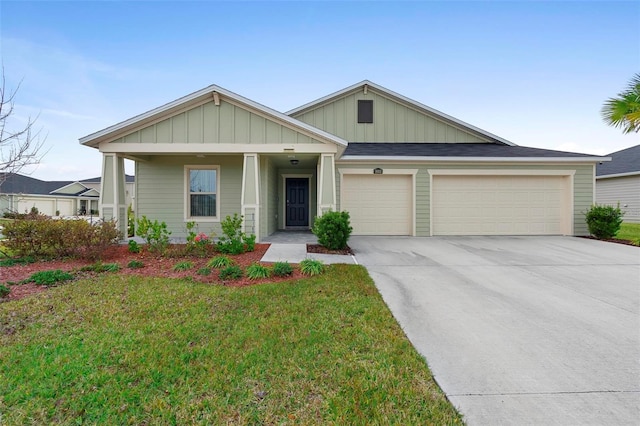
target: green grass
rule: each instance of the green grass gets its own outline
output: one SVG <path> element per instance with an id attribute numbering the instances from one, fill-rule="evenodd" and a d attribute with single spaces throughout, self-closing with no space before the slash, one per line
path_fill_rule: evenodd
<path id="1" fill-rule="evenodd" d="M 417 354 L 388 310 L 363 267 L 351 265 L 330 266 L 324 275 L 293 282 L 236 288 L 193 283 L 180 280 L 114 275 L 79 281 L 19 301 L 0 304 L 0 410 L 4 424 L 227 424 L 462 424 L 462 420 L 434 382 L 422 358 Z"/>
<path id="2" fill-rule="evenodd" d="M 636 241 L 640 240 L 640 223 L 633 223 L 623 222 L 620 229 L 616 235 L 616 238 L 632 241 Z"/>

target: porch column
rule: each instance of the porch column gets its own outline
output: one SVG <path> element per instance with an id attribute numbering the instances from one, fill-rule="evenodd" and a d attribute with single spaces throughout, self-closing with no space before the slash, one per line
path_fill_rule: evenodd
<path id="1" fill-rule="evenodd" d="M 115 154 L 105 153 L 103 157 L 100 198 L 100 205 L 99 203 L 100 217 L 104 220 L 116 220 L 118 229 L 126 236 L 127 228 L 127 217 L 125 195 L 125 177 L 124 158 L 120 157 Z"/>
<path id="2" fill-rule="evenodd" d="M 330 210 L 336 210 L 336 188 L 334 154 L 321 154 L 318 173 L 318 184 L 317 207 L 317 215 L 320 216 L 324 213 Z"/>
<path id="3" fill-rule="evenodd" d="M 259 157 L 257 153 L 246 153 L 244 156 L 242 185 L 241 200 L 241 213 L 244 217 L 243 224 L 243 232 L 256 235 L 256 241 L 260 240 L 259 227 L 259 221 L 260 217 L 259 206 L 260 203 L 259 198 L 260 191 L 259 178 Z"/>

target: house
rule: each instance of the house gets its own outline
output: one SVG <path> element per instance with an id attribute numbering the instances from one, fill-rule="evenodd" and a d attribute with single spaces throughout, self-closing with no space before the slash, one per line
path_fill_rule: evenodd
<path id="1" fill-rule="evenodd" d="M 31 211 L 35 207 L 39 213 L 51 216 L 72 216 L 82 214 L 90 214 L 97 215 L 99 211 L 99 201 L 101 181 L 100 177 L 78 181 L 45 181 L 19 174 L 13 173 L 9 174 L 0 174 L 0 213 L 11 212 L 25 213 Z M 126 175 L 125 203 L 131 204 L 134 196 L 134 176 Z"/>
<path id="2" fill-rule="evenodd" d="M 216 85 L 208 87 L 80 139 L 80 143 L 99 150 L 103 156 L 101 216 L 116 218 L 125 229 L 124 158 L 135 160 L 136 214 L 166 222 L 174 237 L 185 237 L 185 222 L 196 221 L 201 232 L 220 232 L 220 221 L 233 213 L 243 214 L 245 231 L 256 234 L 259 240 L 281 229 L 309 229 L 317 215 L 332 209 L 350 211 L 354 235 L 588 235 L 583 214 L 594 201 L 594 164 L 607 159 L 590 155 L 522 147 L 371 82 L 365 80 L 283 114 Z"/>
<path id="3" fill-rule="evenodd" d="M 598 163 L 596 167 L 596 203 L 616 206 L 619 204 L 621 210 L 625 213 L 623 218 L 625 222 L 640 223 L 640 145 L 635 146 L 607 155 L 612 158 L 611 162 L 602 163 Z"/>

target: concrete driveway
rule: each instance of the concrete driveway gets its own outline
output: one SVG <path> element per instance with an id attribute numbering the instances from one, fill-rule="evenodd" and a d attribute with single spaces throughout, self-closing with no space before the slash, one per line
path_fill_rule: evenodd
<path id="1" fill-rule="evenodd" d="M 571 237 L 439 237 L 426 238 L 352 237 L 349 243 L 356 253 L 356 259 L 368 269 L 384 299 L 414 345 L 426 359 L 437 381 L 454 405 L 459 408 L 469 425 L 508 424 L 609 425 L 640 424 L 640 248 Z"/>

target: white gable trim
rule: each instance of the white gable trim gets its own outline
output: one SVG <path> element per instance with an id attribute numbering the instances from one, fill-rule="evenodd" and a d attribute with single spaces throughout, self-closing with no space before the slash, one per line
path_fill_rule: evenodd
<path id="1" fill-rule="evenodd" d="M 393 98 L 424 112 L 472 131 L 499 142 L 512 146 L 517 146 L 514 143 L 458 119 L 400 94 L 378 85 L 368 80 L 365 80 L 348 87 L 286 112 L 287 115 L 293 115 L 309 109 L 336 98 L 340 97 L 363 87 L 372 88 L 381 93 L 389 97 Z"/>
<path id="2" fill-rule="evenodd" d="M 208 101 L 217 97 L 220 102 L 220 95 L 227 98 L 233 103 L 256 110 L 268 118 L 284 123 L 290 127 L 300 129 L 313 135 L 320 140 L 330 142 L 345 148 L 349 142 L 343 139 L 286 115 L 215 85 L 212 85 L 193 93 L 109 127 L 79 139 L 81 144 L 96 147 L 98 143 L 112 135 L 129 128 L 133 131 L 134 127 L 145 124 L 163 114 L 193 103 Z"/>

